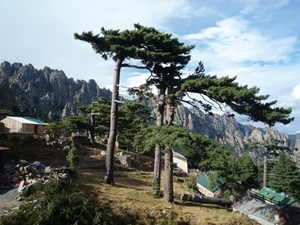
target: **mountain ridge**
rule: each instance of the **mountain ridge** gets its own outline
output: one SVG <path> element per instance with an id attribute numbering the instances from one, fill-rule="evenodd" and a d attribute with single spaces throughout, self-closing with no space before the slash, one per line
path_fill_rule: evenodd
<path id="1" fill-rule="evenodd" d="M 68 78 L 62 70 L 55 70 L 46 66 L 42 69 L 36 69 L 31 64 L 25 65 L 18 63 L 10 63 L 5 61 L 0 64 L 0 87 L 6 95 L 0 96 L 0 108 L 4 108 L 12 110 L 17 116 L 27 116 L 36 117 L 45 121 L 62 120 L 71 115 L 77 115 L 79 106 L 90 104 L 93 99 L 103 97 L 110 101 L 112 92 L 108 89 L 100 88 L 96 82 L 92 79 L 88 81 L 80 80 L 75 80 L 72 78 Z M 180 125 L 215 140 L 219 143 L 230 147 L 236 155 L 249 154 L 255 159 L 262 153 L 253 152 L 248 148 L 248 143 L 252 141 L 264 141 L 270 137 L 283 140 L 287 147 L 300 149 L 300 134 L 292 135 L 280 132 L 274 127 L 257 128 L 251 125 L 243 125 L 233 118 L 229 117 L 225 114 L 221 115 L 216 114 L 213 116 L 203 113 L 199 108 L 188 108 L 180 104 L 176 109 L 175 118 L 175 122 Z M 150 105 L 153 109 L 152 113 L 156 115 L 156 105 L 153 101 Z M 298 151 L 293 152 L 296 158 L 300 158 Z"/>

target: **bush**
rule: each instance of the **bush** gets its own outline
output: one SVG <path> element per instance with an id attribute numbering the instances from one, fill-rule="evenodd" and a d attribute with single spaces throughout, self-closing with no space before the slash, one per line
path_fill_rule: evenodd
<path id="1" fill-rule="evenodd" d="M 58 181 L 53 181 L 45 185 L 39 183 L 31 186 L 31 196 L 27 199 L 29 204 L 23 204 L 19 209 L 19 210 L 12 214 L 1 218 L 0 221 L 0 225 L 51 225 L 55 224 L 56 225 L 79 224 L 86 225 L 90 224 L 95 225 L 108 225 L 112 224 L 110 216 L 101 209 L 97 207 L 94 203 L 89 200 L 80 192 L 64 188 Z M 38 199 L 38 201 L 31 201 L 34 199 Z"/>
<path id="2" fill-rule="evenodd" d="M 78 151 L 76 146 L 74 142 L 72 142 L 71 147 L 71 148 L 68 153 L 67 158 L 67 160 L 70 164 L 69 169 L 74 173 L 76 171 L 76 167 L 75 162 L 78 158 Z"/>

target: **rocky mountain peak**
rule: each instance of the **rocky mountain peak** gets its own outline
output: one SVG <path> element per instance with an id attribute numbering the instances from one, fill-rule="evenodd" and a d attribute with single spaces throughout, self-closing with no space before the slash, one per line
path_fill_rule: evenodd
<path id="1" fill-rule="evenodd" d="M 59 119 L 64 119 L 71 115 L 77 115 L 79 106 L 90 104 L 93 98 L 105 97 L 109 101 L 111 98 L 111 91 L 104 88 L 100 88 L 93 79 L 87 81 L 68 78 L 65 73 L 61 70 L 52 69 L 46 66 L 42 69 L 35 69 L 32 64 L 25 65 L 18 63 L 10 63 L 5 61 L 0 64 L 0 85 L 1 91 L 6 95 L 0 95 L 0 108 L 11 109 L 17 116 L 29 116 L 38 118 L 48 122 Z M 300 149 L 300 135 L 290 135 L 280 132 L 274 127 L 257 128 L 250 125 L 243 125 L 239 123 L 232 117 L 228 117 L 228 114 L 210 116 L 204 113 L 198 108 L 188 108 L 180 104 L 176 109 L 175 118 L 175 122 L 196 132 L 215 140 L 219 143 L 230 147 L 236 155 L 241 155 L 247 152 L 254 158 L 260 157 L 260 153 L 251 151 L 248 147 L 248 143 L 252 141 L 265 141 L 270 137 L 283 140 L 286 146 Z M 152 108 L 155 115 L 155 102 L 148 102 L 150 108 Z M 299 151 L 294 151 L 295 160 L 300 159 L 299 155 Z"/>
<path id="2" fill-rule="evenodd" d="M 10 98 L 14 104 L 10 104 L 3 99 L 1 99 L 0 107 L 10 109 L 16 114 L 22 116 L 22 115 L 39 117 L 47 121 L 48 120 L 47 115 L 51 115 L 51 119 L 55 118 L 57 119 L 72 115 L 76 115 L 78 106 L 90 104 L 91 100 L 94 98 L 104 97 L 109 100 L 111 98 L 111 94 L 110 90 L 103 89 L 99 88 L 95 81 L 91 79 L 87 82 L 83 80 L 75 80 L 72 78 L 68 78 L 62 70 L 54 70 L 46 66 L 44 69 L 37 70 L 32 64 L 24 65 L 20 63 L 15 63 L 11 64 L 5 61 L 0 66 L 0 84 L 6 91 L 6 93 L 10 93 Z"/>

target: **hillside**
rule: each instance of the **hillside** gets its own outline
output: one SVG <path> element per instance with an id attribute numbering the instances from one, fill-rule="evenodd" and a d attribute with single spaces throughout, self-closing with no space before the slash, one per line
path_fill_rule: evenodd
<path id="1" fill-rule="evenodd" d="M 153 198 L 150 192 L 151 188 L 152 172 L 152 158 L 139 153 L 122 151 L 122 149 L 116 149 L 116 153 L 122 152 L 133 156 L 132 167 L 127 167 L 119 164 L 115 164 L 115 186 L 108 185 L 101 182 L 101 180 L 104 176 L 104 162 L 105 156 L 100 154 L 102 150 L 106 150 L 105 145 L 98 145 L 94 147 L 88 145 L 82 145 L 79 149 L 79 158 L 77 162 L 77 174 L 73 179 L 72 185 L 77 187 L 91 199 L 96 201 L 99 206 L 114 215 L 115 224 L 141 224 L 145 225 L 156 224 L 216 225 L 227 224 L 242 224 L 244 225 L 257 224 L 246 217 L 236 213 L 228 212 L 225 208 L 215 205 L 211 205 L 187 202 L 182 202 L 176 197 L 182 193 L 192 193 L 190 189 L 184 183 L 176 181 L 178 177 L 174 177 L 175 204 L 165 204 L 161 198 Z M 23 141 L 16 144 L 14 148 L 5 155 L 5 162 L 18 158 L 32 162 L 37 160 L 47 166 L 57 167 L 67 165 L 66 157 L 66 153 L 60 149 L 47 146 L 43 144 L 37 139 L 30 139 L 30 141 Z M 195 178 L 194 174 L 186 178 L 187 183 L 191 183 Z"/>

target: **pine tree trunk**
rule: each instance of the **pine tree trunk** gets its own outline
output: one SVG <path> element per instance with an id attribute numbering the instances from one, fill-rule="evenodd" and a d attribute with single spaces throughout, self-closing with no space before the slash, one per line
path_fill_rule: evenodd
<path id="1" fill-rule="evenodd" d="M 95 128 L 94 130 L 95 125 L 94 114 L 94 110 L 91 110 L 90 119 L 90 133 L 91 137 L 90 141 L 93 146 L 95 143 Z"/>
<path id="2" fill-rule="evenodd" d="M 160 191 L 161 175 L 161 150 L 160 145 L 156 145 L 155 150 L 154 170 L 154 177 L 152 185 L 152 194 L 155 195 L 159 195 Z"/>
<path id="3" fill-rule="evenodd" d="M 268 153 L 266 149 L 264 153 L 264 157 L 263 166 L 264 166 L 263 171 L 263 187 L 267 187 L 268 171 L 267 166 L 268 168 Z"/>
<path id="4" fill-rule="evenodd" d="M 110 130 L 108 142 L 107 147 L 106 157 L 105 170 L 105 175 L 103 181 L 105 183 L 112 184 L 113 186 L 114 182 L 113 170 L 114 164 L 114 155 L 115 145 L 117 133 L 117 129 L 118 109 L 118 105 L 117 101 L 119 96 L 119 88 L 120 74 L 122 62 L 124 60 L 118 59 L 115 66 L 115 70 L 114 77 L 113 85 L 112 98 L 111 104 L 110 125 Z"/>
<path id="5" fill-rule="evenodd" d="M 160 145 L 156 145 L 155 150 L 154 172 L 154 178 L 152 186 L 152 193 L 153 195 L 157 195 L 160 193 L 161 173 L 161 150 Z M 164 115 L 165 101 L 165 88 L 161 88 L 163 89 L 159 89 L 158 97 L 159 103 L 158 101 L 157 116 L 156 125 L 159 126 L 163 126 Z"/>
<path id="6" fill-rule="evenodd" d="M 173 153 L 172 148 L 169 148 L 167 152 L 165 154 L 165 166 L 164 170 L 165 180 L 165 186 L 164 191 L 163 198 L 165 202 L 173 202 L 174 200 L 173 178 Z M 166 113 L 166 124 L 172 127 L 174 119 L 175 103 L 173 98 L 168 98 L 167 102 Z M 171 85 L 169 88 L 168 86 L 168 95 L 172 94 L 173 88 Z"/>
<path id="7" fill-rule="evenodd" d="M 163 198 L 165 202 L 172 203 L 174 202 L 174 198 L 173 179 L 173 153 L 171 148 L 165 153 L 165 157 L 164 164 L 165 164 L 164 169 L 164 176 L 165 180 L 164 185 L 164 189 Z"/>

